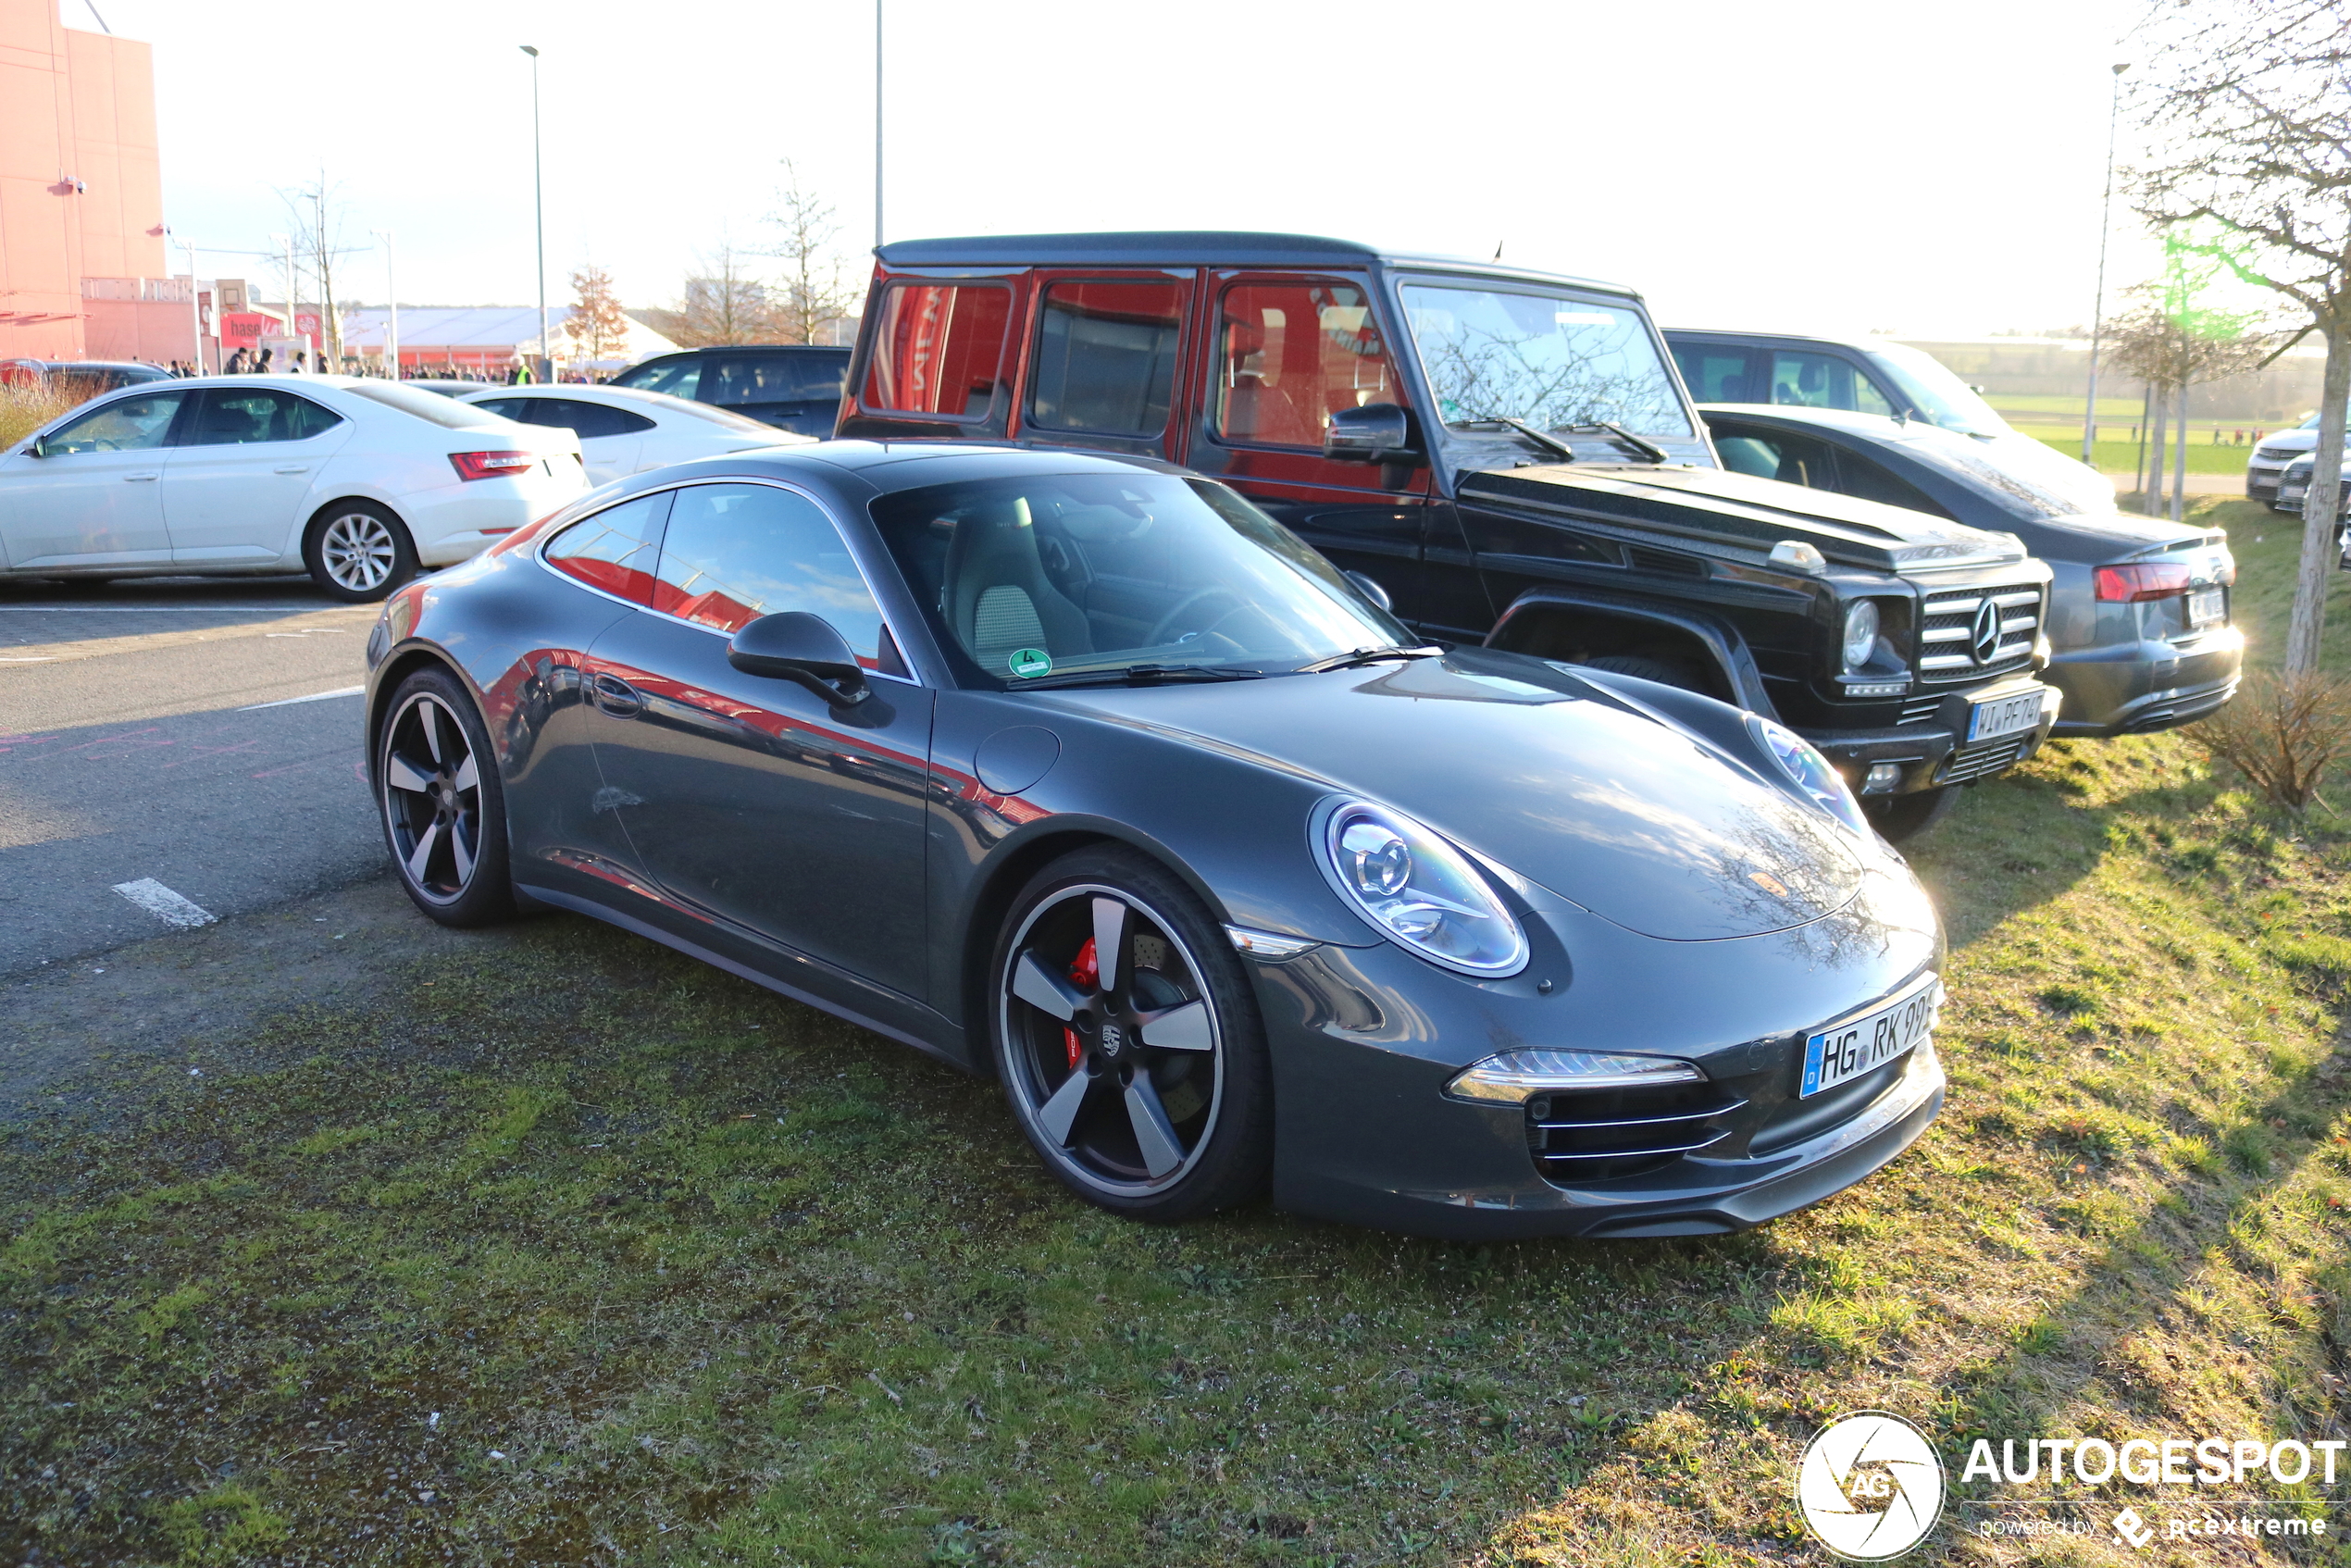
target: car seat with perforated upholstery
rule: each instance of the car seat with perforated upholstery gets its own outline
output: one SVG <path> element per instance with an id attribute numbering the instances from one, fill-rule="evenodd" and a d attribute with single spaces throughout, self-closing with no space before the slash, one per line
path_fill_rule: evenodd
<path id="1" fill-rule="evenodd" d="M 1007 672 L 1007 655 L 1022 648 L 1041 648 L 1053 657 L 1069 657 L 1094 651 L 1086 615 L 1046 578 L 1026 502 L 1017 499 L 1002 504 L 974 508 L 958 518 L 946 563 L 943 609 L 954 636 L 991 675 Z"/>

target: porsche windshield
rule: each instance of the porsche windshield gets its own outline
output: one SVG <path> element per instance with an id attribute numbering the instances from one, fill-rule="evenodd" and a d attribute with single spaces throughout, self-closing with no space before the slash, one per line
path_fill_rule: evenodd
<path id="1" fill-rule="evenodd" d="M 1213 482 L 1137 471 L 1129 474 L 1082 473 L 976 480 L 889 494 L 871 504 L 884 540 L 932 620 L 935 633 L 984 674 L 1008 685 L 1088 671 L 1282 673 L 1361 650 L 1410 643 L 1401 625 L 1372 604 L 1326 560 L 1233 492 Z"/>
<path id="2" fill-rule="evenodd" d="M 1416 282 L 1400 291 L 1410 329 L 1443 421 L 1450 428 L 1473 428 L 1482 421 L 1516 420 L 1548 432 L 1611 424 L 1638 434 L 1687 438 L 1695 432 L 1646 318 L 1635 308 L 1540 292 Z"/>

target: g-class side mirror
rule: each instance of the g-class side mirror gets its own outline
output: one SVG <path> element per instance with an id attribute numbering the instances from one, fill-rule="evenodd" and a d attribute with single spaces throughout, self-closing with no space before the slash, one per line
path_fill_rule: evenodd
<path id="1" fill-rule="evenodd" d="M 1394 404 L 1376 403 L 1337 410 L 1330 415 L 1324 435 L 1324 455 L 1329 460 L 1395 465 L 1414 465 L 1422 460 L 1412 415 Z"/>
<path id="2" fill-rule="evenodd" d="M 842 636 L 823 618 L 804 612 L 783 612 L 757 617 L 739 629 L 728 641 L 728 659 L 732 666 L 748 674 L 793 680 L 836 706 L 855 706 L 873 695 L 865 675 Z"/>

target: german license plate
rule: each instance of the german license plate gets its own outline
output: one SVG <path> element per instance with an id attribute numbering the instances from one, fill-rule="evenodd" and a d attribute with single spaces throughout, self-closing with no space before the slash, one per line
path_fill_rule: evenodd
<path id="1" fill-rule="evenodd" d="M 1943 994 L 1939 977 L 1931 975 L 1893 1002 L 1807 1037 L 1799 1098 L 1810 1098 L 1902 1056 L 1933 1030 Z"/>
<path id="2" fill-rule="evenodd" d="M 2222 589 L 2216 587 L 2193 591 L 2188 596 L 2187 610 L 2188 624 L 2193 628 L 2200 628 L 2224 621 L 2226 617 L 2225 594 Z"/>
<path id="3" fill-rule="evenodd" d="M 2042 710 L 2042 693 L 2034 689 L 2014 696 L 1977 703 L 1972 707 L 1967 738 L 1970 742 L 2003 736 L 2036 728 Z"/>

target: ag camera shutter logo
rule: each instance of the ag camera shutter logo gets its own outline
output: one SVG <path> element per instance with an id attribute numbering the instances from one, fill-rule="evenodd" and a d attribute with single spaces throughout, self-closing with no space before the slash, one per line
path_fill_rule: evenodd
<path id="1" fill-rule="evenodd" d="M 1947 1484 L 1941 1461 L 1924 1435 L 1905 1419 L 1884 1412 L 1865 1411 L 1847 1415 L 1822 1427 L 1810 1441 L 1798 1466 L 1796 1489 L 1797 1509 L 1815 1539 L 1833 1555 L 1852 1562 L 1883 1562 L 1908 1552 L 1924 1538 L 1938 1520 Z"/>

